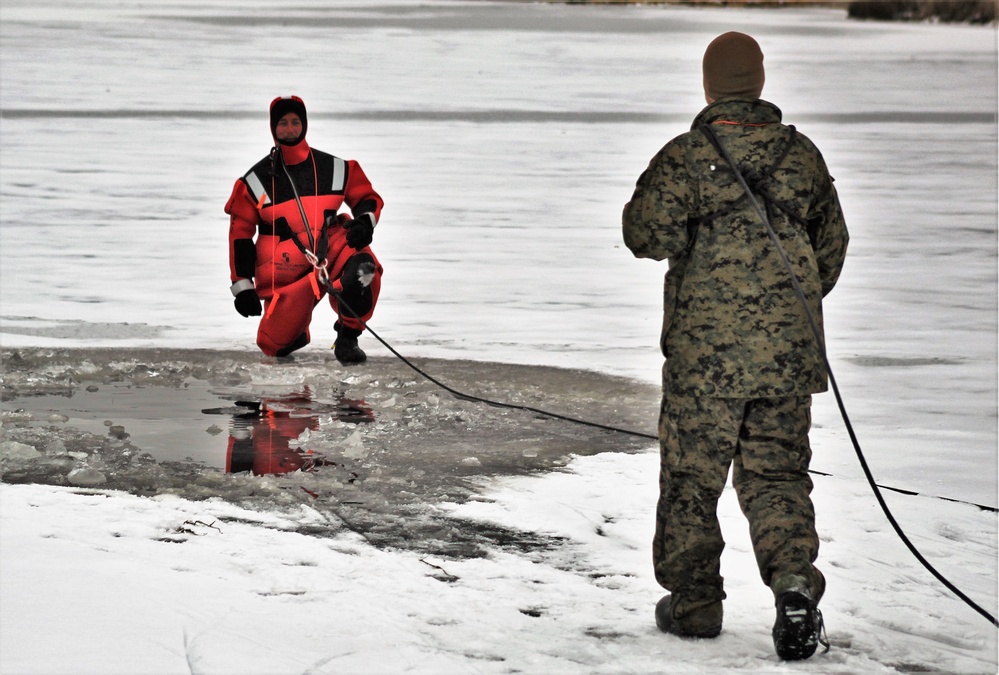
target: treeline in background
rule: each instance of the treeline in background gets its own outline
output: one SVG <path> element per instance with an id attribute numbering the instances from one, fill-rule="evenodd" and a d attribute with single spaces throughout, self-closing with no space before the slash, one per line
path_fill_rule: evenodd
<path id="1" fill-rule="evenodd" d="M 649 4 L 715 6 L 760 7 L 777 7 L 800 6 L 845 8 L 849 18 L 861 20 L 906 21 L 932 21 L 983 24 L 996 22 L 998 0 L 859 0 L 855 1 L 837 0 L 818 1 L 814 0 L 561 0 L 570 4 Z"/>

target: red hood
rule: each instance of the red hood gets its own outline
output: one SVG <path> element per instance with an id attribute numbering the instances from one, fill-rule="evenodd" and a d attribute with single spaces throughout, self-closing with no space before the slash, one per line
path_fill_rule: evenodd
<path id="1" fill-rule="evenodd" d="M 298 164 L 304 161 L 308 158 L 310 151 L 310 147 L 304 138 L 296 144 L 292 145 L 286 145 L 278 142 L 277 146 L 281 152 L 284 163 L 289 166 Z"/>

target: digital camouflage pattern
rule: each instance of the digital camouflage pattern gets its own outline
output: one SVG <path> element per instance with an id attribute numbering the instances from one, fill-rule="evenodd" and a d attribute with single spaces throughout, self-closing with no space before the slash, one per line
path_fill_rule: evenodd
<path id="1" fill-rule="evenodd" d="M 665 283 L 662 347 L 666 358 L 664 380 L 671 391 L 700 396 L 747 398 L 791 396 L 826 391 L 827 375 L 819 348 L 775 246 L 732 171 L 699 127 L 710 123 L 745 176 L 780 239 L 821 332 L 821 300 L 837 283 L 849 239 L 835 189 L 821 154 L 809 139 L 781 123 L 781 110 L 766 101 L 723 99 L 708 106 L 695 119 L 691 131 L 674 138 L 651 160 L 623 214 L 624 241 L 635 256 L 670 261 Z"/>
<path id="2" fill-rule="evenodd" d="M 662 347 L 665 357 L 660 425 L 661 469 L 653 552 L 656 580 L 671 592 L 670 620 L 682 633 L 695 634 L 720 622 L 725 591 L 719 565 L 724 543 L 717 516 L 717 502 L 725 486 L 730 466 L 740 505 L 747 518 L 761 578 L 776 594 L 794 587 L 818 601 L 825 589 L 824 577 L 814 565 L 818 551 L 808 467 L 811 394 L 827 389 L 827 375 L 821 352 L 822 298 L 833 289 L 842 268 L 849 238 L 834 186 L 821 154 L 809 139 L 782 123 L 780 109 L 766 101 L 731 98 L 711 103 L 697 116 L 690 131 L 671 140 L 650 162 L 623 214 L 624 241 L 636 256 L 670 261 L 665 283 Z M 818 343 L 775 245 L 731 168 L 701 128 L 710 124 L 765 210 L 796 275 L 819 331 Z"/>
<path id="3" fill-rule="evenodd" d="M 661 444 L 660 495 L 657 508 L 653 555 L 656 580 L 675 594 L 674 620 L 694 627 L 720 610 L 718 603 L 725 598 L 719 560 L 725 546 L 715 508 L 726 483 L 730 466 L 741 509 L 747 518 L 758 566 L 763 582 L 775 589 L 790 583 L 807 591 L 816 601 L 822 596 L 826 582 L 814 565 L 820 544 L 814 525 L 814 509 L 810 499 L 812 484 L 808 471 L 811 454 L 808 437 L 810 425 L 810 395 L 750 400 L 672 395 L 664 398 L 659 425 Z"/>

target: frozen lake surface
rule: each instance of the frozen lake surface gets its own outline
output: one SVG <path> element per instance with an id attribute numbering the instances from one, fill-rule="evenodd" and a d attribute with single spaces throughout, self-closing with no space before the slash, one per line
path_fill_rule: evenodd
<path id="1" fill-rule="evenodd" d="M 620 241 L 620 211 L 651 156 L 701 110 L 700 59 L 709 40 L 728 29 L 756 35 L 767 57 L 766 97 L 821 148 L 836 180 L 852 237 L 843 277 L 824 307 L 831 362 L 877 481 L 917 494 L 887 496 L 900 521 L 931 560 L 993 614 L 997 608 L 997 516 L 997 491 L 997 68 L 995 27 L 850 22 L 841 10 L 549 5 L 530 3 L 305 0 L 280 9 L 271 2 L 4 0 L 0 25 L 0 336 L 5 356 L 0 671 L 69 672 L 84 663 L 101 672 L 659 672 L 667 661 L 679 671 L 770 672 L 781 669 L 769 643 L 770 601 L 756 574 L 743 521 L 729 489 L 721 504 L 728 600 L 722 638 L 704 645 L 663 638 L 650 621 L 658 593 L 647 559 L 656 479 L 655 444 L 459 401 L 410 375 L 368 336 L 369 367 L 345 370 L 331 361 L 332 314 L 317 311 L 312 344 L 293 365 L 266 363 L 253 350 L 254 323 L 235 314 L 228 288 L 225 203 L 234 181 L 270 149 L 265 107 L 275 95 L 297 93 L 309 106 L 312 147 L 358 160 L 387 203 L 373 246 L 387 272 L 372 326 L 398 350 L 473 388 L 642 431 L 654 430 L 663 265 L 634 259 Z M 829 591 L 823 604 L 834 650 L 794 668 L 802 672 L 996 672 L 996 631 L 923 572 L 890 531 L 865 482 L 830 394 L 813 406 L 815 493 Z M 253 436 L 263 422 L 201 412 L 234 404 L 235 397 L 322 410 L 288 445 L 286 459 L 312 449 L 315 469 L 267 477 L 224 472 L 238 434 Z M 367 402 L 373 422 L 336 420 L 343 399 Z M 273 642 L 248 643 L 265 625 Z M 202 466 L 185 461 L 202 444 Z M 385 508 L 364 510 L 356 494 Z M 41 473 L 15 476 L 33 462 Z"/>
<path id="2" fill-rule="evenodd" d="M 988 28 L 846 22 L 838 10 L 770 11 L 472 3 L 300 5 L 278 17 L 264 4 L 254 11 L 224 3 L 126 4 L 117 9 L 5 2 L 0 214 L 4 223 L 0 331 L 4 345 L 157 346 L 252 349 L 254 326 L 233 311 L 227 289 L 225 201 L 234 180 L 269 149 L 265 107 L 275 92 L 298 91 L 310 107 L 312 145 L 360 161 L 388 203 L 374 248 L 388 270 L 373 326 L 405 354 L 582 368 L 658 382 L 661 265 L 633 259 L 620 241 L 619 214 L 648 158 L 700 110 L 699 57 L 711 35 L 733 26 L 758 35 L 768 55 L 767 97 L 822 148 L 838 184 L 853 239 L 841 284 L 826 302 L 831 360 L 878 474 L 891 482 L 996 504 L 996 220 L 995 33 Z M 363 54 L 363 67 L 291 68 L 270 47 L 274 25 L 286 26 L 296 50 L 333 65 L 343 53 Z M 329 308 L 316 312 L 313 350 L 333 341 Z M 840 426 L 830 397 L 817 399 L 816 425 Z M 824 451 L 815 460 L 836 471 L 855 463 L 848 450 L 843 463 Z M 908 461 L 894 461 L 901 445 Z"/>

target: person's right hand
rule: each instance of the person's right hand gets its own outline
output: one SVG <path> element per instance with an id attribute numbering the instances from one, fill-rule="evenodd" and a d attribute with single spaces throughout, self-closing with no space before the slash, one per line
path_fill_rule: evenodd
<path id="1" fill-rule="evenodd" d="M 262 311 L 261 301 L 255 289 L 248 289 L 239 293 L 235 298 L 234 305 L 239 314 L 245 317 L 261 315 Z"/>

